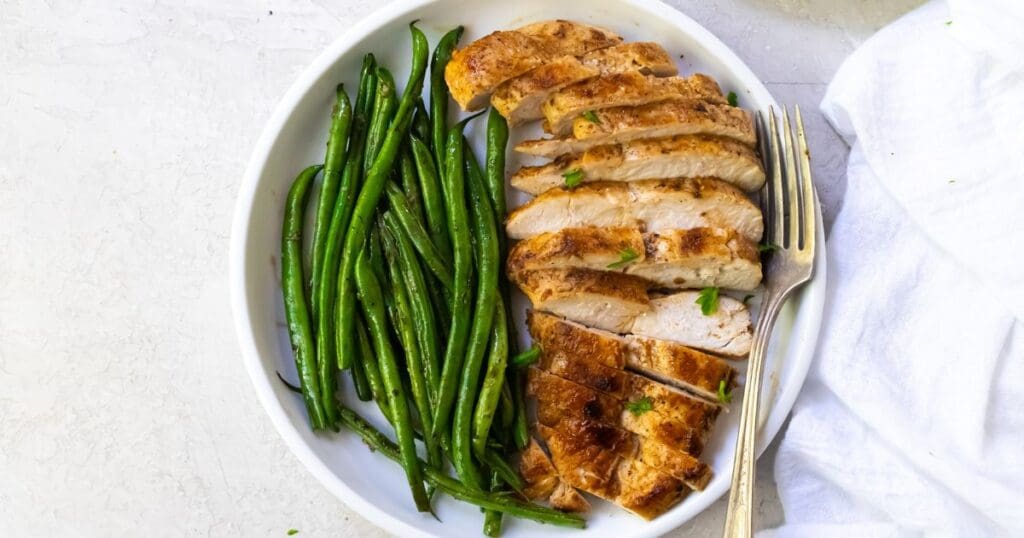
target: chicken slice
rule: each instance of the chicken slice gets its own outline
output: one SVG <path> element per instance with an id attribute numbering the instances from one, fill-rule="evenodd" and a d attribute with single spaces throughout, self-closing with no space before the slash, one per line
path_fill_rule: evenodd
<path id="1" fill-rule="evenodd" d="M 704 314 L 698 300 L 699 292 L 687 291 L 651 298 L 646 292 L 646 280 L 626 274 L 576 269 L 550 269 L 525 272 L 517 275 L 515 282 L 530 300 L 534 309 L 541 310 L 579 322 L 587 326 L 623 334 L 632 333 L 640 336 L 667 340 L 713 353 L 738 358 L 749 354 L 752 338 L 750 312 L 743 303 L 728 296 L 718 296 L 716 311 Z"/>
<path id="2" fill-rule="evenodd" d="M 590 503 L 573 487 L 569 485 L 564 481 L 559 481 L 554 491 L 550 496 L 549 501 L 553 508 L 567 512 L 581 513 L 589 511 L 590 507 Z"/>
<path id="3" fill-rule="evenodd" d="M 453 52 L 451 59 L 445 68 L 445 77 L 450 93 L 463 110 L 476 110 L 486 106 L 490 95 L 498 85 L 554 59 L 566 55 L 574 56 L 621 42 L 621 37 L 611 32 L 592 26 L 564 21 L 545 21 L 511 31 L 496 31 Z"/>
<path id="4" fill-rule="evenodd" d="M 656 287 L 668 289 L 718 287 L 751 291 L 759 285 L 762 275 L 758 250 L 753 242 L 738 235 L 735 231 L 715 228 L 699 228 L 642 233 L 638 228 L 587 228 L 568 228 L 555 232 L 541 234 L 521 241 L 512 248 L 508 256 L 507 269 L 510 274 L 529 270 L 576 267 L 598 270 L 613 270 L 642 277 Z"/>
<path id="5" fill-rule="evenodd" d="M 527 325 L 530 333 L 537 342 L 550 342 L 542 347 L 546 352 L 563 353 L 573 356 L 586 356 L 589 360 L 613 369 L 628 368 L 663 382 L 691 392 L 712 402 L 718 402 L 718 389 L 721 384 L 728 391 L 734 386 L 736 372 L 728 363 L 714 356 L 671 342 L 629 335 L 623 336 L 597 329 L 590 328 L 548 313 L 530 310 L 527 316 Z"/>
<path id="6" fill-rule="evenodd" d="M 544 126 L 546 133 L 562 136 L 569 134 L 574 119 L 584 113 L 622 106 L 636 106 L 665 101 L 686 101 L 701 100 L 717 104 L 726 104 L 726 99 L 714 79 L 702 74 L 695 74 L 685 78 L 677 77 L 657 77 L 633 71 L 628 71 L 594 78 L 565 87 L 552 95 L 541 107 L 546 120 Z"/>
<path id="7" fill-rule="evenodd" d="M 530 300 L 534 308 L 553 312 L 571 319 L 598 321 L 600 324 L 588 323 L 595 326 L 622 333 L 628 332 L 635 320 L 650 308 L 646 282 L 639 278 L 617 273 L 568 268 L 522 272 L 515 275 L 515 281 Z"/>
<path id="8" fill-rule="evenodd" d="M 569 174 L 578 174 L 581 181 L 621 181 L 625 182 L 670 177 L 716 177 L 747 191 L 754 191 L 763 186 L 766 177 L 761 161 L 751 148 L 731 139 L 702 135 L 682 135 L 673 137 L 637 140 L 620 144 L 594 147 L 581 154 L 560 156 L 550 163 L 538 166 L 525 166 L 516 171 L 509 180 L 513 187 L 531 194 L 538 194 L 552 188 L 565 185 Z"/>
<path id="9" fill-rule="evenodd" d="M 699 292 L 685 291 L 669 295 L 653 298 L 650 302 L 651 308 L 638 316 L 631 327 L 631 332 L 639 336 L 667 340 L 720 355 L 736 358 L 743 358 L 749 353 L 752 339 L 751 317 L 748 309 L 742 302 L 724 295 L 719 297 L 717 311 L 706 316 L 697 303 Z"/>
<path id="10" fill-rule="evenodd" d="M 647 42 L 624 43 L 593 51 L 580 58 L 570 55 L 555 59 L 524 74 L 506 81 L 496 88 L 490 102 L 512 127 L 523 122 L 543 118 L 541 106 L 553 93 L 569 85 L 604 74 L 632 71 L 660 76 L 676 75 L 676 66 L 667 52 L 659 44 Z"/>
<path id="11" fill-rule="evenodd" d="M 628 142 L 641 139 L 688 135 L 710 135 L 728 138 L 752 147 L 756 145 L 756 133 L 752 114 L 747 110 L 727 105 L 718 105 L 700 101 L 667 101 L 634 107 L 615 107 L 596 112 L 591 118 L 577 117 L 573 122 L 573 136 L 523 141 L 514 148 L 518 152 L 555 159 L 558 155 L 580 153 L 598 146 Z"/>
<path id="12" fill-rule="evenodd" d="M 535 398 L 538 423 L 555 428 L 560 421 L 569 418 L 600 422 L 638 435 L 698 458 L 703 449 L 705 437 L 703 432 L 679 420 L 665 416 L 655 407 L 656 403 L 642 400 L 643 396 L 636 396 L 636 400 L 623 400 L 578 383 L 574 382 L 537 368 L 531 368 L 528 372 L 527 392 Z"/>
<path id="13" fill-rule="evenodd" d="M 519 471 L 524 483 L 523 493 L 529 500 L 544 500 L 550 497 L 560 482 L 557 472 L 544 452 L 535 440 L 531 438 L 527 446 L 520 455 Z"/>

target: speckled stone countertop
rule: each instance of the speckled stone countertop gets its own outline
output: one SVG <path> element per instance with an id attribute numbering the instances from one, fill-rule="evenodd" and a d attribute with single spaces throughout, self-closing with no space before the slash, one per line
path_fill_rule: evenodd
<path id="1" fill-rule="evenodd" d="M 257 401 L 239 357 L 228 298 L 227 253 L 234 200 L 251 147 L 280 96 L 321 49 L 384 2 L 352 0 L 243 1 L 12 1 L 0 2 L 0 324 L 0 536 L 284 536 L 289 527 L 301 530 L 299 536 L 379 536 L 384 534 L 325 491 L 286 449 Z M 722 38 L 760 76 L 781 103 L 797 103 L 807 112 L 816 179 L 828 224 L 842 192 L 846 149 L 816 111 L 826 85 L 843 58 L 874 31 L 918 4 L 919 0 L 671 0 L 673 4 Z M 773 526 L 783 520 L 771 476 L 773 449 L 758 464 L 759 527 Z M 690 536 L 720 536 L 725 501 L 720 501 L 677 533 Z"/>

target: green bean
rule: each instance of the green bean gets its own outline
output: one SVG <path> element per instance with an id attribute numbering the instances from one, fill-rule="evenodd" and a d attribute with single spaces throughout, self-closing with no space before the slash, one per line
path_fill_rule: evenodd
<path id="1" fill-rule="evenodd" d="M 328 425 L 321 395 L 317 371 L 315 344 L 305 292 L 305 280 L 302 261 L 302 232 L 306 207 L 312 182 L 323 167 L 318 164 L 304 169 L 294 181 L 288 193 L 282 232 L 281 262 L 282 266 L 282 288 L 287 324 L 300 384 L 308 415 L 314 430 L 324 430 Z"/>
<path id="2" fill-rule="evenodd" d="M 486 141 L 485 176 L 492 205 L 499 227 L 503 225 L 506 216 L 507 206 L 505 194 L 505 162 L 509 132 L 506 120 L 495 109 L 491 108 L 488 117 L 486 133 Z"/>
<path id="3" fill-rule="evenodd" d="M 388 334 L 388 329 L 381 288 L 365 254 L 361 252 L 354 267 L 354 278 L 378 361 L 383 384 L 390 397 L 391 416 L 398 443 L 400 460 L 405 470 L 408 482 L 417 509 L 421 511 L 430 511 L 429 500 L 424 489 L 421 463 L 416 454 L 415 438 L 397 359 Z"/>
<path id="4" fill-rule="evenodd" d="M 430 390 L 425 374 L 424 358 L 416 335 L 418 327 L 414 323 L 415 318 L 407 284 L 408 275 L 401 272 L 401 256 L 399 252 L 398 237 L 402 232 L 392 213 L 388 212 L 383 215 L 382 235 L 384 250 L 396 305 L 396 316 L 393 323 L 405 353 L 406 367 L 412 399 L 417 409 L 424 433 L 432 430 L 430 410 Z M 430 436 L 424 436 L 430 464 L 439 468 L 442 464 L 440 448 L 436 439 Z"/>
<path id="5" fill-rule="evenodd" d="M 317 324 L 317 360 L 325 410 L 332 425 L 337 420 L 334 397 L 336 385 L 337 345 L 335 305 L 338 284 L 337 280 L 343 239 L 353 207 L 362 169 L 363 148 L 365 141 L 369 109 L 372 105 L 372 96 L 376 86 L 376 79 L 374 74 L 375 60 L 369 53 L 364 59 L 353 117 L 348 151 L 328 229 L 319 282 L 314 282 L 313 296 L 317 298 L 316 304 L 326 315 L 314 316 Z"/>
<path id="6" fill-rule="evenodd" d="M 430 118 L 422 97 L 416 101 L 416 110 L 413 118 L 412 131 L 414 136 L 425 142 L 429 147 L 432 139 Z"/>
<path id="7" fill-rule="evenodd" d="M 486 510 L 484 519 L 483 534 L 490 537 L 495 537 L 500 536 L 502 523 L 502 513 L 494 510 Z M 492 471 L 490 479 L 490 489 L 491 493 L 497 493 L 501 488 L 501 481 L 496 471 Z"/>
<path id="8" fill-rule="evenodd" d="M 513 438 L 515 443 L 515 447 L 519 450 L 524 450 L 528 445 L 530 440 L 527 421 L 527 413 L 524 395 L 524 380 L 522 371 L 513 368 L 511 376 L 512 391 L 516 406 L 515 420 L 513 430 Z"/>
<path id="9" fill-rule="evenodd" d="M 433 53 L 430 77 L 430 103 L 432 130 L 432 141 L 435 159 L 439 174 L 443 177 L 447 174 L 445 161 L 447 153 L 446 142 L 448 97 L 448 90 L 444 78 L 444 72 L 454 49 L 460 39 L 464 29 L 460 26 L 445 34 L 439 41 Z"/>
<path id="10" fill-rule="evenodd" d="M 504 384 L 502 388 L 499 404 L 499 417 L 502 430 L 507 430 L 510 432 L 515 419 L 516 408 L 512 393 L 510 381 L 510 377 L 506 375 Z M 508 438 L 505 438 L 505 441 L 512 441 Z"/>
<path id="11" fill-rule="evenodd" d="M 439 339 L 435 314 L 432 308 L 426 277 L 420 265 L 410 239 L 398 223 L 393 222 L 388 225 L 398 231 L 394 234 L 397 243 L 400 269 L 406 280 L 419 349 L 423 357 L 423 370 L 427 382 L 429 399 L 432 405 L 436 403 L 440 380 L 441 361 Z"/>
<path id="12" fill-rule="evenodd" d="M 494 450 L 489 448 L 485 453 L 483 461 L 494 471 L 498 473 L 502 480 L 516 491 L 521 492 L 524 486 L 523 481 L 516 472 L 499 453 Z"/>
<path id="13" fill-rule="evenodd" d="M 357 398 L 361 401 L 370 401 L 372 398 L 372 392 L 369 383 L 365 367 L 365 357 L 360 353 L 360 359 L 352 368 L 352 374 L 353 382 Z"/>
<path id="14" fill-rule="evenodd" d="M 487 368 L 474 413 L 473 422 L 472 438 L 474 453 L 481 457 L 484 453 L 499 399 L 504 385 L 508 355 L 508 336 L 506 314 L 503 298 L 498 294 L 491 337 Z"/>
<path id="15" fill-rule="evenodd" d="M 501 305 L 497 301 L 500 296 L 498 292 L 499 252 L 496 238 L 497 232 L 482 177 L 472 169 L 469 149 L 465 163 L 472 219 L 478 255 L 478 272 L 477 291 L 472 326 L 461 376 L 453 421 L 452 445 L 454 454 L 453 465 L 464 483 L 482 488 L 482 480 L 473 459 L 471 434 L 474 404 L 477 400 L 480 372 L 497 308 Z"/>
<path id="16" fill-rule="evenodd" d="M 447 290 L 453 289 L 453 276 L 451 270 L 431 241 L 421 221 L 417 219 L 410 207 L 410 203 L 399 187 L 391 181 L 387 183 L 386 192 L 391 209 L 395 214 L 402 227 L 410 238 L 414 246 L 426 265 Z"/>
<path id="17" fill-rule="evenodd" d="M 388 394 L 384 387 L 380 372 L 378 363 L 374 354 L 370 338 L 367 333 L 366 324 L 361 315 L 357 315 L 355 320 L 360 358 L 360 365 L 363 370 L 373 398 L 384 416 L 391 424 L 390 404 Z"/>
<path id="18" fill-rule="evenodd" d="M 496 510 L 508 515 L 554 525 L 581 529 L 585 527 L 585 520 L 578 515 L 568 514 L 552 509 L 519 500 L 505 495 L 485 493 L 468 487 L 448 476 L 443 471 L 424 465 L 423 470 L 427 482 L 455 498 L 488 509 Z M 396 462 L 401 462 L 400 450 L 383 434 L 350 409 L 342 407 L 340 413 L 343 424 L 359 435 L 372 450 Z"/>
<path id="19" fill-rule="evenodd" d="M 514 356 L 510 361 L 510 365 L 518 369 L 526 368 L 534 363 L 539 359 L 542 350 L 538 344 L 534 343 L 530 348 Z"/>
<path id="20" fill-rule="evenodd" d="M 449 129 L 446 146 L 446 159 L 455 165 L 444 167 L 447 171 L 444 175 L 444 193 L 448 228 L 453 249 L 454 271 L 451 306 L 451 323 L 444 355 L 438 401 L 434 415 L 434 436 L 446 430 L 450 423 L 452 410 L 458 389 L 459 375 L 462 369 L 471 322 L 472 311 L 472 249 L 465 198 L 465 177 L 462 163 L 463 155 L 462 131 L 467 119 Z"/>
<path id="21" fill-rule="evenodd" d="M 352 109 L 351 104 L 342 84 L 336 86 L 336 103 L 333 107 L 323 171 L 323 177 L 314 221 L 312 247 L 312 267 L 311 300 L 314 321 L 319 317 L 318 289 L 321 276 L 328 231 L 338 192 L 341 175 L 346 162 L 347 146 L 352 119 Z"/>
<path id="22" fill-rule="evenodd" d="M 424 213 L 423 202 L 416 170 L 411 151 L 407 145 L 401 150 L 399 165 L 402 190 L 408 201 L 411 210 L 418 221 L 422 223 L 425 217 Z"/>
<path id="23" fill-rule="evenodd" d="M 366 239 L 374 213 L 383 191 L 401 143 L 405 138 L 410 121 L 414 100 L 421 92 L 428 48 L 426 37 L 420 31 L 410 24 L 413 46 L 412 69 L 394 120 L 390 126 L 376 158 L 369 169 L 357 199 L 349 227 L 345 236 L 342 258 L 339 270 L 339 287 L 337 312 L 339 341 L 339 367 L 345 369 L 351 366 L 354 358 L 353 315 L 355 308 L 351 276 L 354 270 L 355 260 Z"/>
<path id="24" fill-rule="evenodd" d="M 382 144 L 393 118 L 397 104 L 395 83 L 391 72 L 382 66 L 377 66 L 376 70 L 377 84 L 372 114 L 367 133 L 367 140 L 364 152 L 364 175 L 368 172 L 380 150 Z"/>
<path id="25" fill-rule="evenodd" d="M 429 149 L 425 142 L 413 136 L 410 143 L 419 178 L 427 225 L 432 242 L 444 259 L 449 262 L 452 260 L 452 250 L 445 213 L 444 196 L 438 173 Z"/>

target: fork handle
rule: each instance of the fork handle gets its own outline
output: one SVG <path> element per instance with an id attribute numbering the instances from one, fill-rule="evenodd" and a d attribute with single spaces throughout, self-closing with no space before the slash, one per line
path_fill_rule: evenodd
<path id="1" fill-rule="evenodd" d="M 769 298 L 757 322 L 750 353 L 735 453 L 731 487 L 723 538 L 748 538 L 752 536 L 752 522 L 753 492 L 755 480 L 756 440 L 761 384 L 766 353 L 774 324 L 788 293 L 782 293 Z"/>

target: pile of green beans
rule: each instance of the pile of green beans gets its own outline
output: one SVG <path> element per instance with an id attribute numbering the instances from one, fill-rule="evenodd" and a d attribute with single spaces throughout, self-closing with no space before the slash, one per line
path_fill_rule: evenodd
<path id="1" fill-rule="evenodd" d="M 463 133 L 472 116 L 449 126 L 444 69 L 463 32 L 460 26 L 441 37 L 428 67 L 429 48 L 425 35 L 412 24 L 412 68 L 400 98 L 392 74 L 369 53 L 364 58 L 354 105 L 341 85 L 337 86 L 323 163 L 302 170 L 288 192 L 282 234 L 282 292 L 301 393 L 313 431 L 336 431 L 342 426 L 359 434 L 369 446 L 402 466 L 417 510 L 432 513 L 432 493 L 437 490 L 484 509 L 483 534 L 497 537 L 505 515 L 582 529 L 584 520 L 519 499 L 524 484 L 509 460 L 528 441 L 520 375 L 510 363 L 516 338 L 509 307 L 508 286 L 501 269 L 507 247 L 503 227 L 506 209 L 504 180 L 509 127 L 493 109 L 487 119 L 485 167 L 481 167 Z M 339 377 L 348 370 L 356 398 L 374 402 L 392 430 L 394 442 L 341 403 Z M 306 206 L 319 188 L 313 209 L 310 267 L 304 269 L 303 240 Z M 429 106 L 420 98 L 429 67 Z M 459 478 L 448 477 L 449 464 Z M 425 460 L 417 455 L 421 444 Z"/>

